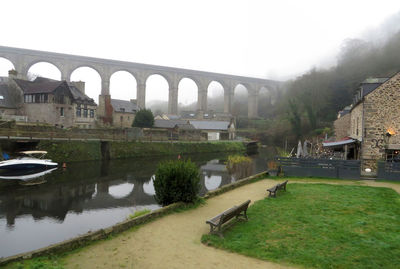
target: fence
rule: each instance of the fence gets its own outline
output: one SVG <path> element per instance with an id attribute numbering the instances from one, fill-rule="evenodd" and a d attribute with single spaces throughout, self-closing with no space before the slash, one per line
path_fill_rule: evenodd
<path id="1" fill-rule="evenodd" d="M 325 177 L 345 179 L 360 179 L 360 170 L 361 162 L 358 160 L 338 160 L 322 159 L 300 158 L 295 158 L 277 157 L 276 159 L 279 163 L 284 175 L 288 176 L 311 177 Z"/>
<path id="2" fill-rule="evenodd" d="M 380 179 L 389 180 L 400 181 L 400 163 L 398 162 L 378 162 L 378 169 L 377 178 Z"/>

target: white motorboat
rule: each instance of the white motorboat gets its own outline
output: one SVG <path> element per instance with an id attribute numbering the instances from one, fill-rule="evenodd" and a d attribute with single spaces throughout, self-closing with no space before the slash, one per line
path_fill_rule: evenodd
<path id="1" fill-rule="evenodd" d="M 11 176 L 25 174 L 31 174 L 37 172 L 44 171 L 53 168 L 57 168 L 58 164 L 48 159 L 44 159 L 44 156 L 48 153 L 45 151 L 23 151 L 18 153 L 22 156 L 13 159 L 7 160 L 0 162 L 0 176 Z"/>

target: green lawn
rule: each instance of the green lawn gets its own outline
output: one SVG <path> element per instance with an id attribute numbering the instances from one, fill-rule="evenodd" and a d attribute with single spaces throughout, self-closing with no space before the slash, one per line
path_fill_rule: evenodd
<path id="1" fill-rule="evenodd" d="M 249 221 L 236 223 L 225 230 L 223 239 L 213 235 L 203 235 L 202 242 L 210 245 L 257 258 L 284 263 L 299 265 L 306 267 L 327 268 L 400 268 L 400 197 L 393 189 L 358 186 L 347 186 L 320 184 L 307 184 L 293 183 L 288 185 L 288 191 L 278 193 L 278 198 L 268 198 L 254 203 L 248 210 Z"/>

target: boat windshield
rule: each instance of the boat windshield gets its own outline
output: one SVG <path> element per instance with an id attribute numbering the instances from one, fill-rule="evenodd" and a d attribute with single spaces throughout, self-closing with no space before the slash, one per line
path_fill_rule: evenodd
<path id="1" fill-rule="evenodd" d="M 44 158 L 44 157 L 47 153 L 47 151 L 22 151 L 18 153 L 20 154 L 19 158 L 28 157 L 40 159 Z"/>

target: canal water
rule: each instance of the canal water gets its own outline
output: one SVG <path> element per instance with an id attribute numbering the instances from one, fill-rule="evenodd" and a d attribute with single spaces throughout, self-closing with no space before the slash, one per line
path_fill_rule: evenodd
<path id="1" fill-rule="evenodd" d="M 45 175 L 36 182 L 41 184 L 28 184 L 15 180 L 0 180 L 0 257 L 5 257 L 33 250 L 66 240 L 81 234 L 111 226 L 126 219 L 129 215 L 144 209 L 154 210 L 160 207 L 154 198 L 153 178 L 158 162 L 169 159 L 177 159 L 176 156 L 160 158 L 112 160 L 108 162 L 84 162 L 68 164 L 66 169 L 60 168 L 50 173 Z M 201 195 L 236 180 L 234 176 L 228 173 L 224 164 L 228 155 L 220 154 L 199 154 L 190 156 L 181 156 L 185 158 L 189 158 L 199 166 L 201 177 Z M 253 174 L 267 170 L 267 161 L 271 156 L 262 150 L 260 154 L 253 156 Z"/>

